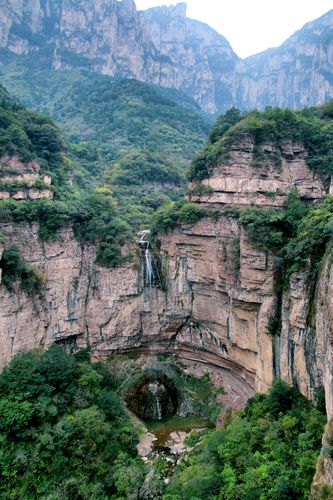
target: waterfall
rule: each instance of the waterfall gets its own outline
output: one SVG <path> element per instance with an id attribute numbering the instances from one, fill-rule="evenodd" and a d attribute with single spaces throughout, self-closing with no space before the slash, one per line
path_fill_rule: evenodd
<path id="1" fill-rule="evenodd" d="M 154 279 L 154 274 L 153 267 L 152 256 L 149 244 L 148 242 L 146 247 L 145 254 L 145 265 L 146 263 L 145 270 L 145 285 L 151 287 L 153 283 Z"/>
<path id="2" fill-rule="evenodd" d="M 154 258 L 150 243 L 148 239 L 150 234 L 150 230 L 145 230 L 138 233 L 137 234 L 139 238 L 137 241 L 141 247 L 144 251 L 144 286 L 149 288 L 161 285 L 161 278 L 159 272 L 159 267 Z"/>
<path id="3" fill-rule="evenodd" d="M 154 418 L 156 418 L 159 420 L 163 419 L 162 418 L 162 409 L 161 404 L 158 397 L 158 387 L 159 383 L 157 382 L 153 382 L 149 384 L 149 386 L 150 392 L 154 395 L 155 399 L 155 405 L 154 414 Z"/>

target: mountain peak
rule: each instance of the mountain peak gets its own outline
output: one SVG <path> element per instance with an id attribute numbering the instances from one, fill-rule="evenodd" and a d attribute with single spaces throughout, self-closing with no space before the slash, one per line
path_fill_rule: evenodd
<path id="1" fill-rule="evenodd" d="M 169 18 L 181 17 L 186 18 L 187 14 L 187 4 L 184 2 L 180 2 L 175 5 L 165 6 L 158 6 L 150 8 L 145 10 L 145 12 L 152 12 L 159 13 Z"/>

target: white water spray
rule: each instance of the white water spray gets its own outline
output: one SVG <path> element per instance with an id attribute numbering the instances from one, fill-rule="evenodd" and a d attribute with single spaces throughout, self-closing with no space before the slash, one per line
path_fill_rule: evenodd
<path id="1" fill-rule="evenodd" d="M 146 247 L 145 254 L 145 284 L 150 287 L 152 286 L 154 279 L 154 274 L 152 258 L 151 250 L 150 249 L 149 244 L 148 242 Z"/>
<path id="2" fill-rule="evenodd" d="M 159 420 L 163 419 L 162 418 L 162 410 L 160 402 L 158 396 L 158 387 L 159 383 L 157 382 L 151 382 L 149 385 L 149 389 L 152 394 L 154 395 L 155 399 L 154 418 L 156 418 Z"/>

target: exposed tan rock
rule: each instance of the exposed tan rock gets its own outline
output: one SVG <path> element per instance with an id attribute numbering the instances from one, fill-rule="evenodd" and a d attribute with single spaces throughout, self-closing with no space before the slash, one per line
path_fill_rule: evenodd
<path id="1" fill-rule="evenodd" d="M 3 176 L 2 171 L 6 171 L 7 168 L 13 171 L 13 174 L 9 177 L 16 176 L 20 176 L 26 174 L 36 175 L 36 179 L 41 169 L 41 168 L 38 162 L 34 160 L 28 162 L 24 162 L 20 160 L 17 156 L 9 156 L 5 155 L 0 158 L 0 173 L 1 179 Z"/>
<path id="2" fill-rule="evenodd" d="M 324 368 L 323 353 L 328 352 L 323 335 L 314 342 L 316 325 L 308 322 L 310 294 L 306 284 L 306 273 L 293 277 L 290 292 L 284 298 L 282 337 L 272 339 L 268 334 L 268 318 L 275 314 L 276 298 L 274 290 L 274 265 L 272 257 L 252 247 L 234 215 L 222 214 L 217 220 L 205 219 L 191 225 L 187 225 L 161 236 L 161 252 L 166 282 L 166 291 L 143 285 L 144 259 L 137 258 L 115 269 L 109 270 L 95 265 L 95 247 L 82 247 L 74 238 L 70 228 L 61 231 L 59 241 L 39 242 L 36 226 L 18 228 L 6 224 L 2 229 L 9 242 L 18 244 L 27 260 L 37 266 L 47 277 L 45 297 L 31 299 L 18 289 L 16 295 L 11 295 L 2 287 L 0 325 L 2 366 L 19 350 L 57 342 L 72 343 L 81 346 L 89 343 L 96 358 L 103 358 L 116 351 L 137 349 L 152 352 L 170 351 L 192 360 L 217 365 L 230 372 L 256 390 L 268 390 L 275 373 L 296 384 L 304 394 L 311 398 L 322 382 L 327 388 L 328 412 L 331 407 L 329 390 L 330 370 Z M 324 191 L 320 181 L 315 178 L 305 163 L 306 153 L 302 145 L 285 142 L 279 147 L 283 153 L 281 169 L 271 163 L 263 169 L 253 166 L 252 143 L 249 139 L 244 144 L 235 146 L 231 152 L 231 160 L 219 163 L 212 173 L 212 179 L 219 188 L 218 195 L 239 190 L 239 195 L 244 196 L 243 181 L 252 180 L 249 189 L 257 189 L 261 182 L 272 182 L 271 189 L 280 190 L 282 199 L 295 184 L 305 198 L 315 200 L 321 197 Z M 321 325 L 327 318 L 319 316 L 317 330 L 321 332 Z M 274 145 L 267 144 L 262 147 L 274 151 Z M 307 354 L 311 345 L 311 357 Z M 237 206 L 235 199 L 231 205 Z"/>
<path id="3" fill-rule="evenodd" d="M 70 1 L 50 0 L 43 2 L 36 0 L 10 0 L 1 5 L 0 28 L 0 46 L 21 55 L 33 52 L 38 56 L 38 49 L 50 45 L 50 65 L 57 69 L 67 69 L 75 67 L 86 67 L 97 72 L 113 76 L 117 74 L 126 77 L 182 90 L 193 97 L 207 112 L 217 112 L 221 96 L 227 96 L 222 105 L 225 110 L 232 105 L 236 78 L 235 65 L 239 59 L 225 38 L 205 24 L 186 18 L 186 3 L 181 3 L 174 6 L 153 8 L 146 11 L 137 11 L 134 0 L 99 0 L 92 3 L 91 0 L 78 0 L 74 3 Z M 22 30 L 15 28 L 23 26 Z M 227 87 L 230 91 L 224 92 Z"/>
<path id="4" fill-rule="evenodd" d="M 217 364 L 247 381 L 251 386 L 264 390 L 270 385 L 273 377 L 271 341 L 264 330 L 258 331 L 274 301 L 272 290 L 272 262 L 264 256 L 251 248 L 232 217 L 223 217 L 217 222 L 203 221 L 192 227 L 188 226 L 162 239 L 162 248 L 168 262 L 168 293 L 143 287 L 141 261 L 132 262 L 113 270 L 98 267 L 94 263 L 94 247 L 82 248 L 74 239 L 70 229 L 61 232 L 59 241 L 42 243 L 38 240 L 37 227 L 22 227 L 19 231 L 11 225 L 3 226 L 2 231 L 10 242 L 19 245 L 25 258 L 39 268 L 47 278 L 45 298 L 28 298 L 18 287 L 15 294 L 9 294 L 2 286 L 0 322 L 1 342 L 1 365 L 5 364 L 19 350 L 70 340 L 83 347 L 88 340 L 97 358 L 115 351 L 137 347 L 177 352 L 191 359 Z M 241 238 L 241 260 L 239 277 L 232 263 L 234 259 L 234 242 Z"/>
<path id="5" fill-rule="evenodd" d="M 297 108 L 323 103 L 333 94 L 332 76 L 333 44 L 331 29 L 333 18 L 333 9 L 317 20 L 309 22 L 300 30 L 296 32 L 279 47 L 268 50 L 248 58 L 238 66 L 239 76 L 239 92 L 242 97 L 244 108 L 251 109 L 268 105 L 273 106 Z"/>
<path id="6" fill-rule="evenodd" d="M 225 403 L 233 408 L 244 402 L 254 390 L 267 391 L 276 375 L 295 385 L 310 399 L 315 399 L 318 387 L 324 386 L 328 416 L 333 416 L 333 267 L 331 258 L 327 255 L 316 282 L 308 269 L 292 275 L 289 289 L 282 297 L 282 333 L 272 338 L 268 332 L 269 318 L 276 313 L 277 299 L 274 289 L 274 261 L 271 255 L 254 249 L 234 214 L 222 211 L 217 219 L 203 219 L 194 224 L 181 226 L 160 236 L 162 265 L 166 290 L 144 284 L 144 249 L 133 241 L 123 252 L 131 250 L 135 258 L 114 269 L 103 268 L 95 264 L 95 246 L 82 245 L 75 239 L 71 227 L 62 229 L 57 240 L 44 242 L 38 240 L 38 226 L 1 225 L 0 230 L 6 237 L 6 246 L 15 244 L 19 246 L 25 259 L 35 265 L 46 277 L 45 296 L 28 297 L 17 285 L 13 294 L 0 285 L 0 366 L 4 366 L 18 351 L 50 346 L 54 341 L 72 348 L 90 346 L 94 359 L 103 359 L 116 352 L 134 352 L 153 355 L 162 352 L 175 353 L 194 365 L 218 367 L 227 389 Z M 210 206 L 225 207 L 223 195 L 228 194 L 231 207 L 244 206 L 252 199 L 250 190 L 265 186 L 280 192 L 281 202 L 296 184 L 304 199 L 316 201 L 325 193 L 322 185 L 306 166 L 306 153 L 302 145 L 289 143 L 281 144 L 282 166 L 268 164 L 265 171 L 253 165 L 251 141 L 231 150 L 231 160 L 219 163 L 212 173 L 215 201 L 199 197 Z M 316 484 L 327 484 L 332 466 L 329 455 L 324 453 L 321 458 L 322 469 Z M 274 198 L 267 196 L 265 206 L 277 206 Z M 250 178 L 249 193 L 243 187 Z M 269 143 L 264 148 L 274 148 Z"/>
<path id="7" fill-rule="evenodd" d="M 17 188 L 11 192 L 4 190 L 0 192 L 0 199 L 7 199 L 12 198 L 16 200 L 35 199 L 47 198 L 52 199 L 53 197 L 53 191 L 46 188 L 42 189 L 34 187 L 37 181 L 42 180 L 47 185 L 52 185 L 52 177 L 49 175 L 40 176 L 41 166 L 37 161 L 30 161 L 25 163 L 16 156 L 12 157 L 5 155 L 0 158 L 0 182 L 11 184 Z"/>
<path id="8" fill-rule="evenodd" d="M 211 113 L 224 111 L 234 105 L 241 109 L 263 108 L 268 105 L 296 108 L 323 103 L 333 95 L 332 74 L 332 36 L 330 31 L 333 15 L 332 11 L 303 27 L 279 47 L 242 60 L 236 55 L 225 38 L 205 24 L 186 17 L 186 4 L 152 8 L 145 11 L 137 11 L 134 0 L 78 0 L 74 2 L 67 0 L 8 0 L 1 3 L 0 30 L 0 46 L 20 55 L 34 53 L 34 57 L 46 53 L 41 48 L 49 47 L 49 57 L 47 63 L 57 69 L 83 68 L 113 76 L 118 75 L 181 90 L 193 98 L 206 111 Z"/>
<path id="9" fill-rule="evenodd" d="M 256 161 L 254 153 L 254 142 L 251 137 L 247 137 L 240 143 L 233 145 L 229 153 L 229 158 L 225 160 L 222 156 L 212 171 L 209 179 L 205 179 L 202 183 L 212 188 L 212 192 L 204 195 L 190 195 L 190 200 L 213 204 L 221 204 L 236 207 L 252 205 L 276 207 L 281 207 L 292 187 L 297 188 L 301 197 L 314 201 L 321 199 L 324 194 L 324 188 L 318 177 L 306 164 L 307 152 L 302 144 L 285 141 L 278 145 L 267 143 L 260 145 L 259 150 L 267 153 L 265 160 Z M 281 161 L 277 163 L 273 155 Z"/>

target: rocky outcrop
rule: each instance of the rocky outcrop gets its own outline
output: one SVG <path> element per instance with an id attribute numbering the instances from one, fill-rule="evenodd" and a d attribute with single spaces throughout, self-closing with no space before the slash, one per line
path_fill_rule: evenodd
<path id="1" fill-rule="evenodd" d="M 174 354 L 196 365 L 218 367 L 227 393 L 224 401 L 232 407 L 244 402 L 255 390 L 267 391 L 276 375 L 296 386 L 309 399 L 315 400 L 324 387 L 328 417 L 333 417 L 333 303 L 333 262 L 330 255 L 326 256 L 319 274 L 315 277 L 310 267 L 291 276 L 289 289 L 283 293 L 281 304 L 282 333 L 274 336 L 269 332 L 269 318 L 276 314 L 278 303 L 274 285 L 275 268 L 273 256 L 253 248 L 239 223 L 234 209 L 255 203 L 279 208 L 288 191 L 296 184 L 304 200 L 317 201 L 324 195 L 324 187 L 306 166 L 306 154 L 303 145 L 291 142 L 280 145 L 281 162 L 266 162 L 262 169 L 253 167 L 253 144 L 248 138 L 241 144 L 234 145 L 228 158 L 218 161 L 210 180 L 214 191 L 195 200 L 208 206 L 219 207 L 219 216 L 180 226 L 160 236 L 160 253 L 147 259 L 145 244 L 132 242 L 122 251 L 136 256 L 114 269 L 102 268 L 95 263 L 96 248 L 92 245 L 81 245 L 74 237 L 71 226 L 61 230 L 57 240 L 43 242 L 38 238 L 38 226 L 3 224 L 0 229 L 4 237 L 4 247 L 15 244 L 20 248 L 23 258 L 34 265 L 46 278 L 44 295 L 29 296 L 17 286 L 13 293 L 0 285 L 0 365 L 4 366 L 18 351 L 50 346 L 54 342 L 73 350 L 89 345 L 95 360 L 102 360 L 115 353 Z M 331 435 L 328 427 L 314 490 L 321 491 L 322 485 L 330 486 L 331 461 Z M 147 261 L 153 261 L 156 276 L 147 279 Z M 267 143 L 264 147 L 271 152 L 273 146 Z M 269 190 L 274 196 L 257 192 Z"/>
<path id="2" fill-rule="evenodd" d="M 278 48 L 272 49 L 242 61 L 238 58 L 225 38 L 205 24 L 186 17 L 186 3 L 181 3 L 175 6 L 154 8 L 143 11 L 137 11 L 134 0 L 99 0 L 92 3 L 87 0 L 26 0 L 10 0 L 0 5 L 0 46 L 16 54 L 33 55 L 34 61 L 42 59 L 44 64 L 57 69 L 82 68 L 112 76 L 116 75 L 181 90 L 195 99 L 204 110 L 210 113 L 225 111 L 235 104 L 239 109 L 260 108 L 270 105 L 301 107 L 321 103 L 333 96 L 332 71 L 332 48 L 333 40 L 332 23 L 333 11 L 308 24 Z"/>
<path id="3" fill-rule="evenodd" d="M 214 112 L 218 109 L 228 109 L 233 103 L 235 80 L 235 64 L 239 59 L 233 51 L 225 38 L 204 24 L 186 17 L 186 4 L 182 3 L 175 6 L 150 9 L 139 13 L 133 0 L 102 0 L 92 3 L 88 0 L 64 1 L 53 1 L 29 0 L 25 2 L 11 0 L 0 8 L 1 15 L 0 28 L 0 45 L 17 54 L 25 55 L 33 53 L 35 58 L 46 58 L 46 64 L 56 69 L 83 68 L 112 76 L 118 75 L 181 90 L 193 97 L 207 112 Z"/>
<path id="4" fill-rule="evenodd" d="M 162 86 L 180 89 L 195 99 L 206 112 L 213 113 L 219 110 L 229 109 L 235 103 L 236 71 L 236 64 L 239 59 L 233 51 L 226 39 L 208 26 L 204 24 L 186 17 L 186 4 L 182 3 L 174 7 L 161 7 L 149 9 L 143 12 L 144 26 L 149 39 L 157 50 L 159 60 L 158 75 L 155 75 L 152 81 Z"/>
<path id="5" fill-rule="evenodd" d="M 332 312 L 331 294 L 333 270 L 330 257 L 326 257 L 319 277 L 315 277 L 310 269 L 294 274 L 290 281 L 289 290 L 284 293 L 282 308 L 282 326 L 281 335 L 275 338 L 275 357 L 276 374 L 299 389 L 307 397 L 315 402 L 319 388 L 324 386 L 327 413 L 329 417 L 333 416 L 332 398 L 333 394 L 333 365 Z"/>
<path id="6" fill-rule="evenodd" d="M 0 158 L 0 200 L 12 198 L 16 200 L 49 198 L 53 199 L 52 180 L 50 175 L 42 174 L 40 164 L 36 161 L 23 162 L 16 156 L 11 157 L 6 155 Z"/>
<path id="7" fill-rule="evenodd" d="M 296 188 L 302 198 L 315 202 L 323 198 L 324 192 L 323 185 L 316 174 L 310 170 L 306 163 L 308 154 L 303 145 L 289 140 L 282 141 L 277 144 L 266 142 L 256 146 L 252 137 L 248 136 L 232 145 L 228 153 L 228 158 L 220 157 L 209 178 L 201 183 L 209 188 L 209 193 L 199 196 L 192 193 L 189 197 L 192 201 L 219 206 L 224 205 L 237 208 L 252 205 L 274 207 L 281 207 L 292 187 Z M 195 187 L 194 183 L 190 187 Z"/>

